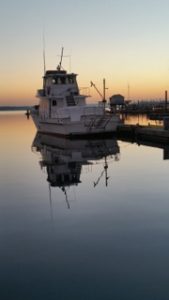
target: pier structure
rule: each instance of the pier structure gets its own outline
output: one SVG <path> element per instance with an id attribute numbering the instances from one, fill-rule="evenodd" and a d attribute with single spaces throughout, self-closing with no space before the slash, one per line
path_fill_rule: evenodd
<path id="1" fill-rule="evenodd" d="M 117 137 L 125 139 L 129 141 L 142 140 L 144 140 L 152 142 L 160 143 L 169 145 L 169 119 L 164 122 L 164 126 L 162 127 L 149 125 L 147 126 L 142 126 L 138 124 L 134 125 L 122 124 L 118 126 L 117 131 Z"/>
<path id="2" fill-rule="evenodd" d="M 145 146 L 158 148 L 163 150 L 163 159 L 165 160 L 169 160 L 169 130 L 168 130 L 161 128 L 147 126 L 129 125 L 123 125 L 120 127 L 118 127 L 117 136 L 118 140 L 131 143 L 136 143 L 136 144 Z"/>

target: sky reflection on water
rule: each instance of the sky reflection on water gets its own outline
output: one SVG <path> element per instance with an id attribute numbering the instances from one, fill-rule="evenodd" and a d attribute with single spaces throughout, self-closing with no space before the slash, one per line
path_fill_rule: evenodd
<path id="1" fill-rule="evenodd" d="M 49 141 L 44 137 L 37 138 L 35 129 L 31 120 L 27 120 L 23 113 L 0 114 L 1 155 L 0 164 L 0 189 L 1 193 L 0 202 L 0 239 L 1 243 L 0 256 L 0 299 L 92 299 L 169 299 L 168 287 L 169 243 L 169 186 L 168 182 L 169 166 L 169 160 L 163 160 L 163 149 L 136 145 L 119 141 L 108 141 L 112 147 L 106 147 L 107 154 L 107 187 L 105 183 L 105 159 L 104 155 L 96 161 L 93 154 L 96 149 L 102 149 L 99 144 L 87 143 L 82 146 L 83 151 L 80 152 L 81 146 L 71 145 L 74 150 L 70 151 L 70 145 L 63 145 L 59 141 L 59 151 L 57 141 Z M 49 182 L 51 178 L 56 185 L 55 176 L 59 174 L 58 163 L 62 174 L 66 167 L 73 168 L 73 183 L 70 187 L 66 186 L 66 192 L 60 187 L 54 186 L 49 189 Z M 75 176 L 76 170 L 80 171 L 80 177 Z M 38 144 L 39 152 L 35 149 Z M 49 175 L 49 170 L 54 173 Z M 98 184 L 94 186 L 99 178 Z"/>

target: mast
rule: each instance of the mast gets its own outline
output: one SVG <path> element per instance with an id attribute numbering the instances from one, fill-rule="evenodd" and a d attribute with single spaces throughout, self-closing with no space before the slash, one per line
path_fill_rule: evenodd
<path id="1" fill-rule="evenodd" d="M 105 155 L 105 163 L 104 167 L 105 175 L 105 182 L 106 188 L 108 185 L 108 179 L 109 179 L 107 171 L 108 167 L 107 158 Z"/>
<path id="2" fill-rule="evenodd" d="M 103 79 L 103 102 L 106 102 L 105 95 L 105 79 Z"/>
<path id="3" fill-rule="evenodd" d="M 104 107 L 104 111 L 105 111 L 106 99 L 106 88 L 105 79 L 103 79 L 103 101 L 102 99 Z"/>

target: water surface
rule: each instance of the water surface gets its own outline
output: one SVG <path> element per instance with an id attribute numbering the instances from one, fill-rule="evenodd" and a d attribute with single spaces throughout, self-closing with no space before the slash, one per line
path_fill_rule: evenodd
<path id="1" fill-rule="evenodd" d="M 121 300 L 126 299 L 163 300 L 169 298 L 168 282 L 169 274 L 169 181 L 169 160 L 163 160 L 163 149 L 138 145 L 112 140 L 104 142 L 86 141 L 82 143 L 68 143 L 63 140 L 53 139 L 37 134 L 31 119 L 27 120 L 23 112 L 18 113 L 0 113 L 0 134 L 1 138 L 0 175 L 0 239 L 1 243 L 0 254 L 0 299 L 30 300 L 39 299 L 64 299 L 93 300 L 112 299 Z"/>

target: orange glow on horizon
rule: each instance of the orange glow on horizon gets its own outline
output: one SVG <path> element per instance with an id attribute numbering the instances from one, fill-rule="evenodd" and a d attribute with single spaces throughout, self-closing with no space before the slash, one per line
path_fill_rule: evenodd
<path id="1" fill-rule="evenodd" d="M 91 96 L 88 100 L 89 103 L 102 100 L 100 96 L 93 87 L 90 87 L 90 81 L 92 80 L 103 95 L 103 78 L 107 79 L 106 80 L 106 97 L 107 101 L 113 94 L 122 94 L 126 100 L 129 98 L 129 100 L 155 100 L 164 99 L 164 94 L 165 90 L 169 90 L 169 83 L 168 78 L 169 74 L 160 70 L 155 72 L 151 71 L 147 72 L 144 75 L 144 70 L 137 71 L 132 69 L 130 76 L 127 76 L 126 72 L 122 73 L 118 68 L 118 71 L 112 70 L 112 73 L 108 70 L 104 72 L 103 77 L 101 72 L 97 73 L 98 72 L 97 68 L 90 72 L 86 67 L 81 66 L 81 68 L 76 72 L 80 74 L 77 78 L 79 87 L 87 87 L 86 91 L 82 89 L 81 93 L 88 94 Z M 42 74 L 40 74 L 42 67 L 37 73 L 36 69 L 32 75 L 30 68 L 26 73 L 18 74 L 13 72 L 13 74 L 8 80 L 7 77 L 1 78 L 0 87 L 0 105 L 34 105 L 39 101 L 36 97 L 36 90 L 42 87 Z"/>

